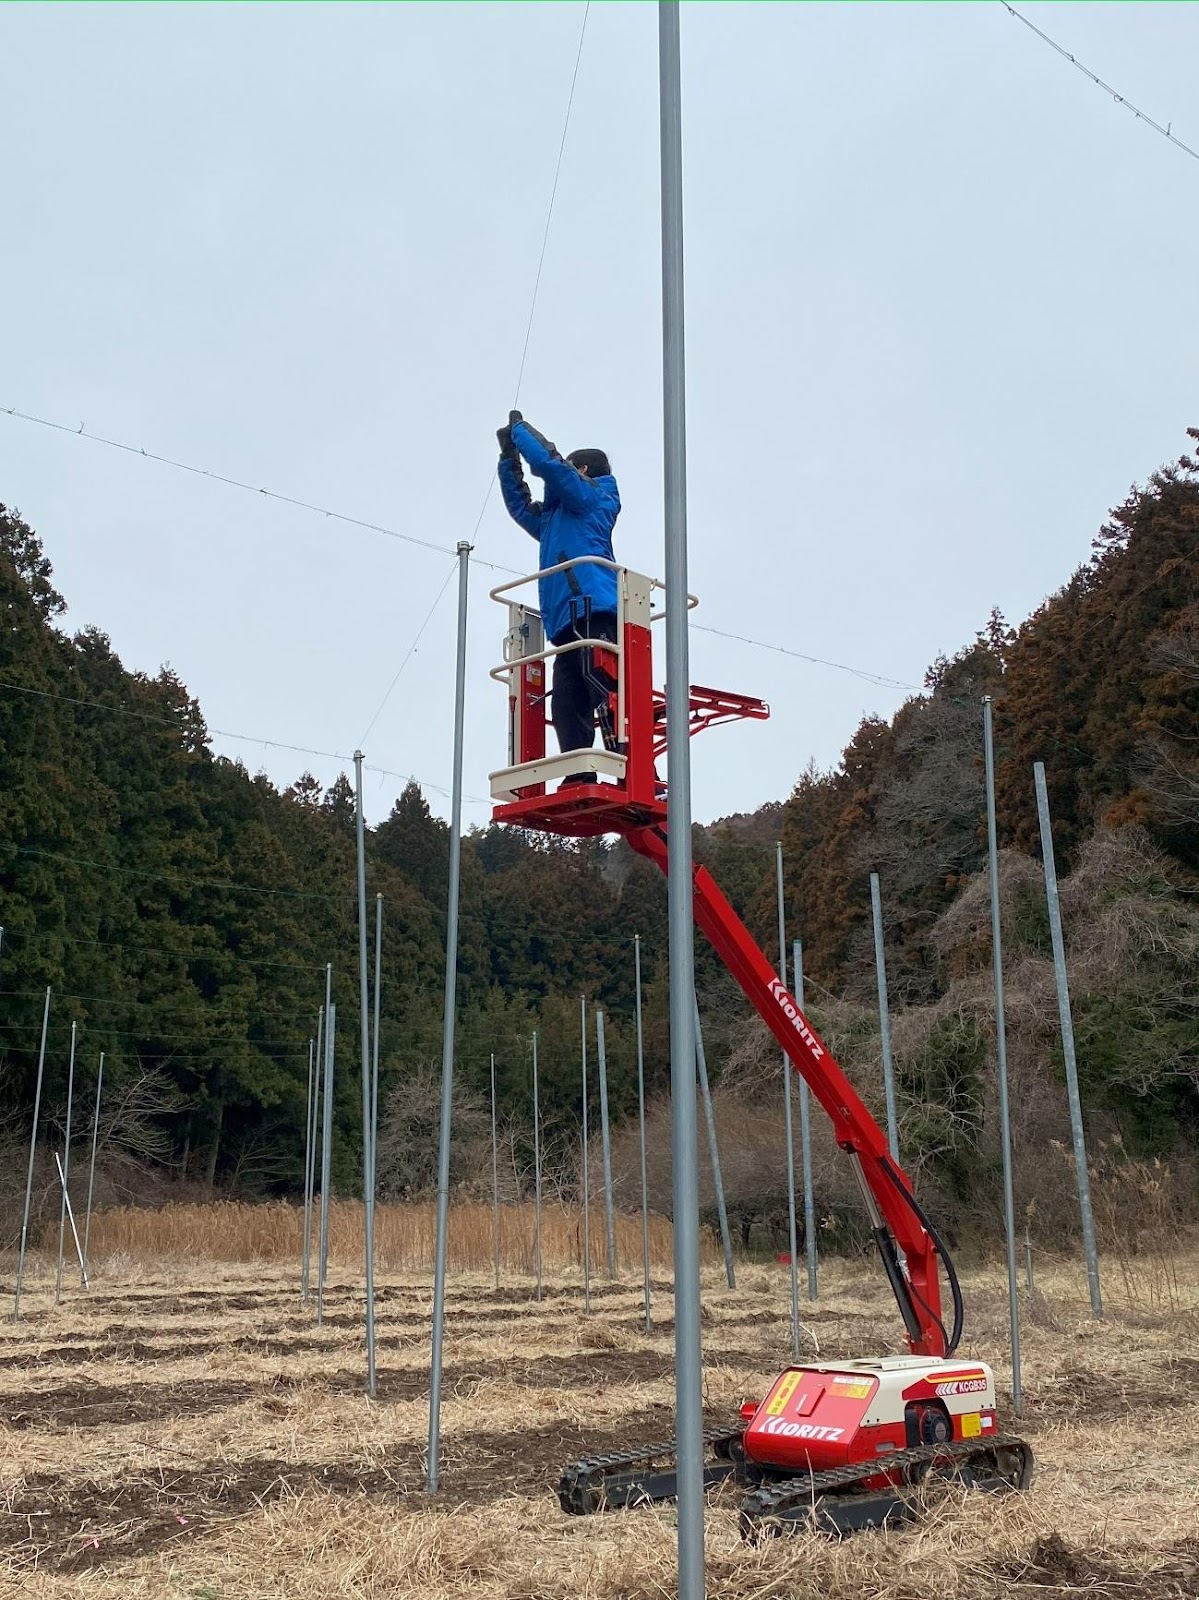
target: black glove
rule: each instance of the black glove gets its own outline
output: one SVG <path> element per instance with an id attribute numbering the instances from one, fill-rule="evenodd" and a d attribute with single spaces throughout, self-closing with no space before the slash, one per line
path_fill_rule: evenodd
<path id="1" fill-rule="evenodd" d="M 511 425 L 502 426 L 497 432 L 497 439 L 499 444 L 501 460 L 519 462 L 519 453 L 512 438 Z"/>

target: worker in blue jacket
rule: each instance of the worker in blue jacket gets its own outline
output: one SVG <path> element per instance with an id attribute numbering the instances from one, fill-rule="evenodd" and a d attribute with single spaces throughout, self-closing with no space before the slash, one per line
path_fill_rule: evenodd
<path id="1" fill-rule="evenodd" d="M 587 554 L 613 560 L 612 531 L 621 508 L 618 490 L 605 452 L 597 449 L 578 449 L 565 458 L 515 410 L 497 435 L 500 444 L 499 479 L 506 507 L 517 524 L 538 541 L 540 570 Z M 582 637 L 615 641 L 617 624 L 617 574 L 611 567 L 586 562 L 539 580 L 539 601 L 546 637 L 556 647 Z M 554 657 L 551 717 L 562 752 L 593 748 L 597 710 L 604 722 L 612 680 L 596 668 L 593 649 L 583 648 Z M 521 457 L 545 486 L 543 502 L 534 501 L 524 477 Z M 580 771 L 563 780 L 568 783 L 595 782 L 595 772 Z"/>

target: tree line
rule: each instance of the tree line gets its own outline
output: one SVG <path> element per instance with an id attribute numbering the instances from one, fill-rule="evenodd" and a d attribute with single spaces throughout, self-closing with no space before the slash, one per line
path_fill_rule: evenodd
<path id="1" fill-rule="evenodd" d="M 0 991 L 0 1137 L 27 1139 L 44 992 L 54 990 L 44 1101 L 51 1123 L 62 1117 L 70 1023 L 78 1023 L 83 1100 L 102 1049 L 116 1104 L 123 1083 L 142 1109 L 126 1129 L 105 1126 L 110 1149 L 189 1183 L 257 1193 L 294 1193 L 302 1175 L 309 1040 L 330 962 L 340 1020 L 334 1146 L 337 1185 L 351 1191 L 360 1180 L 353 790 L 345 773 L 326 788 L 306 773 L 285 789 L 214 751 L 200 706 L 173 672 L 131 673 L 96 627 L 65 634 L 50 562 L 31 526 L 0 506 Z M 1199 1024 L 1188 952 L 1199 848 L 1199 465 L 1187 454 L 1134 489 L 1097 535 L 1091 559 L 1018 628 L 995 613 L 955 657 L 939 659 L 893 719 L 865 718 L 833 772 L 803 771 L 788 799 L 696 830 L 694 847 L 769 951 L 775 939 L 774 839 L 783 839 L 789 927 L 803 935 L 811 1004 L 836 1032 L 837 1006 L 863 1005 L 874 988 L 867 876 L 881 875 L 892 1002 L 909 1018 L 939 1018 L 949 995 L 990 959 L 984 938 L 946 935 L 985 866 L 980 698 L 994 696 L 1000 840 L 1013 861 L 1038 854 L 1031 763 L 1045 761 L 1062 874 L 1095 857 L 1096 839 L 1135 835 L 1161 913 L 1123 1005 L 1118 988 L 1081 996 L 1088 1092 L 1129 1137 L 1160 1150 L 1199 1134 Z M 648 1090 L 659 1097 L 668 1085 L 665 893 L 659 874 L 619 842 L 554 840 L 487 827 L 463 840 L 457 1068 L 467 1097 L 484 1093 L 492 1051 L 499 1067 L 501 1114 L 523 1126 L 531 1092 L 530 1038 L 536 1029 L 546 1135 L 567 1149 L 579 1123 L 579 997 L 606 1010 L 610 1092 L 617 1119 L 635 1109 L 633 933 L 642 934 Z M 382 1100 L 419 1122 L 420 1086 L 440 1057 L 448 830 L 411 782 L 368 836 L 368 894 L 383 893 Z M 908 1068 L 908 1092 L 951 1103 L 955 1075 L 985 1072 L 986 1027 L 938 1021 Z M 747 1007 L 701 937 L 696 971 L 714 1077 L 744 1064 Z M 1048 934 L 1034 885 L 1013 883 L 1009 906 L 1017 952 L 1043 953 Z M 415 1189 L 428 1177 L 421 1159 L 407 1159 L 394 1184 Z M 942 1186 L 969 1182 L 948 1160 L 936 1169 Z"/>

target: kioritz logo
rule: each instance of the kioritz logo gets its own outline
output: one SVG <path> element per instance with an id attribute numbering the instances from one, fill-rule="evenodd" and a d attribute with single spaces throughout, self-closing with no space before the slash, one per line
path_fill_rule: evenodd
<path id="1" fill-rule="evenodd" d="M 809 1027 L 780 980 L 774 978 L 769 987 L 769 991 L 817 1060 L 822 1058 L 825 1052 L 823 1047 Z"/>

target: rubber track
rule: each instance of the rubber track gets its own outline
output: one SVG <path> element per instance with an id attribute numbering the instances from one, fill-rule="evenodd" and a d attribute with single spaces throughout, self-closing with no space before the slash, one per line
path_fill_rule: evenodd
<path id="1" fill-rule="evenodd" d="M 766 1484 L 747 1495 L 742 1505 L 742 1517 L 751 1522 L 765 1520 L 800 1505 L 814 1505 L 822 1496 L 855 1487 L 877 1476 L 924 1465 L 935 1466 L 956 1460 L 969 1462 L 971 1457 L 988 1457 L 1003 1449 L 1020 1450 L 1023 1460 L 1021 1479 L 1013 1488 L 1025 1489 L 1031 1476 L 1032 1454 L 1026 1442 L 1010 1434 L 985 1439 L 973 1439 L 938 1445 L 921 1446 L 886 1454 L 870 1464 L 858 1463 Z"/>
<path id="2" fill-rule="evenodd" d="M 678 1449 L 674 1439 L 631 1451 L 610 1453 L 580 1459 L 563 1470 L 558 1489 L 559 1498 L 565 1510 L 567 1501 L 580 1489 L 586 1494 L 594 1489 L 602 1488 L 602 1479 L 612 1473 L 630 1471 L 664 1462 L 666 1458 L 674 1458 Z M 703 1440 L 705 1452 L 721 1445 L 734 1445 L 743 1438 L 744 1427 L 730 1427 L 726 1425 L 705 1430 Z M 591 1481 L 598 1476 L 601 1481 L 597 1484 Z"/>

